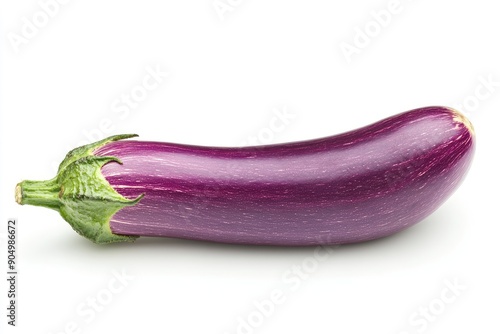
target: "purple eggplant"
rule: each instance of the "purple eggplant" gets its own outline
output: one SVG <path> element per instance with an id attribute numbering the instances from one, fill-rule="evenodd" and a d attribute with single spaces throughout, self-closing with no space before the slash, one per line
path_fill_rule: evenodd
<path id="1" fill-rule="evenodd" d="M 473 157 L 475 141 L 472 125 L 462 114 L 448 107 L 426 107 L 402 113 L 350 132 L 318 139 L 273 145 L 246 147 L 211 147 L 128 140 L 132 135 L 115 136 L 71 151 L 60 165 L 57 177 L 48 181 L 22 181 L 16 188 L 16 201 L 21 204 L 39 205 L 58 210 L 77 232 L 97 243 L 134 240 L 139 236 L 170 237 L 239 244 L 304 246 L 309 245 L 355 243 L 384 237 L 408 228 L 431 214 L 455 191 L 467 173 Z"/>

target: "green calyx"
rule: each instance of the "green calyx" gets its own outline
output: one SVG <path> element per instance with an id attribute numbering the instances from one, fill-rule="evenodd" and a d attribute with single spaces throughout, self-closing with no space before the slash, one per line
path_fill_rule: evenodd
<path id="1" fill-rule="evenodd" d="M 111 217 L 122 208 L 135 205 L 140 201 L 143 195 L 131 200 L 124 197 L 114 190 L 101 173 L 101 167 L 109 162 L 121 163 L 120 159 L 110 156 L 100 157 L 92 155 L 96 149 L 110 142 L 130 138 L 137 135 L 118 135 L 107 138 L 95 143 L 76 148 L 68 153 L 59 167 L 56 178 L 45 181 L 32 181 L 26 180 L 19 183 L 16 187 L 16 202 L 22 205 L 26 204 L 46 207 L 58 211 L 61 215 L 72 227 L 79 234 L 98 244 L 125 241 L 133 241 L 138 237 L 134 236 L 118 235 L 112 233 L 109 224 Z"/>

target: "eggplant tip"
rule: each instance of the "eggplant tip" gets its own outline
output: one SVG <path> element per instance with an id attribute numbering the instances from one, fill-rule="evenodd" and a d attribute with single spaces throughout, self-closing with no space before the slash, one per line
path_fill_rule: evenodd
<path id="1" fill-rule="evenodd" d="M 464 126 L 468 129 L 472 136 L 475 136 L 475 131 L 473 126 L 469 119 L 462 113 L 459 111 L 455 109 L 451 108 L 448 109 L 454 114 L 453 120 L 460 123 L 464 124 Z"/>

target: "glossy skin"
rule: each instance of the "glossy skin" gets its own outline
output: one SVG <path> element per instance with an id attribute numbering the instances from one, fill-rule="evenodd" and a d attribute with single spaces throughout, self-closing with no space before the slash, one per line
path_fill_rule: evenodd
<path id="1" fill-rule="evenodd" d="M 356 130 L 335 136 L 299 142 L 256 147 L 232 148 L 205 147 L 153 142 L 129 141 L 117 141 L 105 145 L 94 152 L 95 156 L 114 156 L 122 160 L 122 165 L 112 162 L 102 166 L 102 174 L 115 190 L 127 198 L 133 198 L 146 194 L 138 204 L 121 209 L 110 220 L 111 231 L 116 234 L 173 237 L 230 243 L 276 245 L 299 245 L 340 244 L 366 241 L 390 235 L 413 225 L 435 211 L 456 189 L 464 177 L 470 165 L 474 149 L 474 132 L 455 111 L 443 107 L 429 107 L 406 112 Z"/>

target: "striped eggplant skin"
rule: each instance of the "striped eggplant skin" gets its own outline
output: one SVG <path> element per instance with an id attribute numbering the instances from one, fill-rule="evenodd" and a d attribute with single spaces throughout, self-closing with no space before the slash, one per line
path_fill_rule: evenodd
<path id="1" fill-rule="evenodd" d="M 116 235 L 170 237 L 241 244 L 302 246 L 324 244 L 341 244 L 361 242 L 388 236 L 412 226 L 434 212 L 457 188 L 464 178 L 472 161 L 475 144 L 474 131 L 469 121 L 457 111 L 446 107 L 426 107 L 402 113 L 350 132 L 323 138 L 290 143 L 251 147 L 224 148 L 126 140 L 107 143 L 93 151 L 94 156 L 113 156 L 120 160 L 121 164 L 111 161 L 101 168 L 102 175 L 117 192 L 129 200 L 144 195 L 136 205 L 123 207 L 112 216 L 109 222 L 112 233 Z"/>

